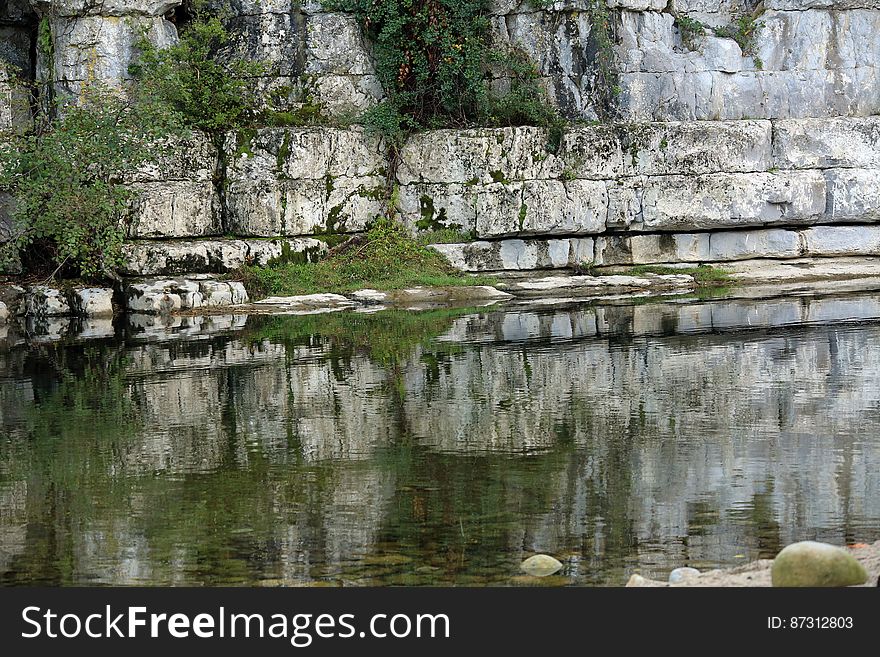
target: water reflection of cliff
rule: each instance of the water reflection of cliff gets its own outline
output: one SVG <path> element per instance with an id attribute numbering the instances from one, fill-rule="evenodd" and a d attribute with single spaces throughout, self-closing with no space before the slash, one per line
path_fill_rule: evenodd
<path id="1" fill-rule="evenodd" d="M 161 334 L 70 345 L 11 349 L 0 355 L 0 571 L 5 582 L 219 582 L 480 583 L 509 581 L 522 555 L 534 550 L 562 556 L 570 582 L 619 584 L 635 567 L 651 573 L 688 562 L 702 567 L 770 553 L 802 536 L 838 541 L 880 536 L 880 323 L 846 324 L 838 320 L 880 318 L 878 297 L 858 297 L 833 301 L 813 300 L 530 310 L 253 319 L 244 331 L 163 339 Z"/>

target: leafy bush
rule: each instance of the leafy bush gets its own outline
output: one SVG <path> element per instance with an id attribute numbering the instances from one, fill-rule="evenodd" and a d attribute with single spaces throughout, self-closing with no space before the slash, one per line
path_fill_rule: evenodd
<path id="1" fill-rule="evenodd" d="M 159 50 L 143 36 L 137 44 L 141 55 L 131 69 L 136 79 L 125 99 L 117 91 L 96 86 L 84 89 L 79 104 L 65 107 L 60 118 L 40 121 L 41 129 L 0 153 L 0 189 L 15 197 L 11 229 L 0 247 L 1 264 L 12 264 L 20 252 L 30 270 L 47 270 L 90 277 L 111 275 L 118 263 L 135 192 L 123 183 L 127 174 L 160 157 L 169 137 L 186 135 L 186 125 L 216 134 L 254 119 L 257 103 L 254 77 L 264 71 L 262 64 L 238 60 L 226 61 L 219 52 L 231 39 L 217 16 L 189 23 L 183 30 L 178 44 Z M 39 36 L 43 48 L 52 49 L 47 21 L 42 21 Z"/>
<path id="2" fill-rule="evenodd" d="M 217 133 L 241 126 L 255 118 L 258 104 L 255 78 L 265 72 L 265 64 L 219 56 L 220 50 L 229 44 L 230 36 L 219 18 L 215 16 L 205 19 L 200 19 L 182 28 L 179 43 L 160 50 L 143 36 L 138 42 L 139 57 L 130 67 L 130 72 L 139 82 L 134 88 L 142 103 L 159 102 L 180 113 L 189 125 L 210 133 Z"/>
<path id="3" fill-rule="evenodd" d="M 489 23 L 487 14 L 488 0 L 331 0 L 328 5 L 356 14 L 373 44 L 377 73 L 392 105 L 402 114 L 410 117 L 422 127 L 438 123 L 465 124 L 480 112 L 486 101 L 487 90 L 484 83 L 486 39 Z"/>
<path id="4" fill-rule="evenodd" d="M 372 43 L 377 73 L 386 94 L 386 101 L 365 113 L 365 124 L 382 132 L 394 144 L 399 144 L 414 129 L 474 125 L 523 125 L 556 126 L 561 120 L 549 104 L 532 65 L 518 53 L 499 53 L 490 44 L 489 0 L 325 0 L 325 7 L 355 14 Z M 510 92 L 503 96 L 492 94 L 488 83 L 493 70 L 502 77 L 511 79 Z"/>
<path id="5" fill-rule="evenodd" d="M 411 132 L 421 127 L 416 119 L 403 113 L 392 100 L 385 100 L 365 112 L 362 119 L 367 129 L 375 131 L 384 136 L 393 147 L 399 146 Z"/>
<path id="6" fill-rule="evenodd" d="M 119 263 L 120 249 L 125 233 L 125 221 L 134 193 L 123 184 L 124 172 L 133 170 L 154 158 L 161 152 L 161 140 L 178 128 L 173 115 L 155 112 L 155 106 L 145 107 L 133 105 L 112 91 L 97 86 L 84 91 L 81 105 L 66 107 L 63 117 L 41 132 L 18 139 L 11 148 L 0 153 L 0 189 L 15 197 L 10 234 L 2 245 L 2 257 L 7 264 L 24 249 L 26 261 L 39 268 L 55 265 L 57 271 L 63 267 L 87 277 L 108 274 Z"/>
<path id="7" fill-rule="evenodd" d="M 546 127 L 548 131 L 548 150 L 555 153 L 559 149 L 562 139 L 566 123 L 555 108 L 548 103 L 537 72 L 532 62 L 522 53 L 517 52 L 501 53 L 494 51 L 490 57 L 490 61 L 495 61 L 510 72 L 509 88 L 505 93 L 489 94 L 487 124 L 494 126 L 511 126 L 528 125 Z"/>

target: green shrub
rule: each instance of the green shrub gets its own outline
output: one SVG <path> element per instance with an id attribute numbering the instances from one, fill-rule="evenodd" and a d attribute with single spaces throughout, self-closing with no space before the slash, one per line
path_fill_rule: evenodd
<path id="1" fill-rule="evenodd" d="M 411 132 L 421 127 L 414 118 L 405 114 L 390 100 L 385 100 L 365 112 L 362 119 L 367 129 L 377 132 L 384 136 L 394 148 L 402 144 Z"/>
<path id="2" fill-rule="evenodd" d="M 364 119 L 366 125 L 380 131 L 394 144 L 399 144 L 411 131 L 422 128 L 460 127 L 478 124 L 487 126 L 528 125 L 546 126 L 557 130 L 561 120 L 548 103 L 533 66 L 520 54 L 515 52 L 500 53 L 490 43 L 489 0 L 324 0 L 326 8 L 354 13 L 372 44 L 377 73 L 386 95 L 385 101 L 367 112 Z M 492 94 L 488 83 L 493 74 L 510 80 L 510 92 L 504 95 Z"/>
<path id="3" fill-rule="evenodd" d="M 413 119 L 420 126 L 449 123 L 463 125 L 479 114 L 486 101 L 485 69 L 486 39 L 489 27 L 488 0 L 330 0 L 327 4 L 334 8 L 353 13 L 359 19 L 372 43 L 377 73 L 390 102 L 398 112 Z"/>
<path id="4" fill-rule="evenodd" d="M 509 89 L 503 93 L 493 93 L 489 95 L 488 100 L 486 123 L 492 126 L 515 126 L 528 125 L 544 127 L 548 129 L 547 149 L 551 152 L 557 152 L 561 144 L 566 123 L 556 109 L 549 104 L 544 90 L 541 85 L 539 75 L 534 65 L 525 54 L 516 51 L 508 52 L 493 51 L 489 59 L 509 73 Z"/>
<path id="5" fill-rule="evenodd" d="M 139 57 L 130 67 L 130 72 L 137 80 L 134 90 L 142 103 L 161 103 L 180 113 L 189 125 L 210 133 L 217 133 L 241 126 L 255 119 L 258 106 L 256 78 L 267 70 L 264 64 L 236 58 L 220 57 L 220 50 L 229 43 L 231 37 L 217 16 L 198 20 L 182 28 L 179 43 L 160 50 L 143 36 L 138 42 Z"/>
<path id="6" fill-rule="evenodd" d="M 81 105 L 65 107 L 63 116 L 38 133 L 17 139 L 12 149 L 0 151 L 0 189 L 14 196 L 11 230 L 0 251 L 6 264 L 24 250 L 26 260 L 36 266 L 64 268 L 87 277 L 109 274 L 119 262 L 120 248 L 125 235 L 125 222 L 134 193 L 122 183 L 125 172 L 133 170 L 161 154 L 163 138 L 179 129 L 173 115 L 155 112 L 155 106 L 143 107 L 131 104 L 111 90 L 94 87 L 84 90 Z"/>
<path id="7" fill-rule="evenodd" d="M 138 42 L 139 56 L 130 69 L 135 78 L 126 100 L 116 91 L 96 86 L 84 89 L 79 104 L 62 107 L 61 117 L 51 121 L 44 117 L 37 133 L 23 138 L 0 154 L 0 188 L 15 197 L 11 230 L 0 247 L 3 264 L 13 263 L 20 252 L 29 268 L 90 277 L 111 276 L 118 263 L 135 192 L 123 182 L 126 176 L 139 167 L 160 157 L 170 138 L 185 136 L 188 126 L 216 135 L 255 119 L 257 104 L 255 78 L 266 69 L 262 64 L 224 58 L 219 54 L 231 39 L 218 17 L 199 19 L 183 28 L 179 43 L 160 50 L 143 37 Z M 51 55 L 51 38 L 48 21 L 42 21 L 39 32 L 40 47 Z M 280 117 L 278 122 L 310 122 L 313 116 Z"/>

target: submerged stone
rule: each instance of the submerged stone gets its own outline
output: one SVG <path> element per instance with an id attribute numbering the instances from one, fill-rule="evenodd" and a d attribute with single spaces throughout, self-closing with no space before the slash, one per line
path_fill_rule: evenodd
<path id="1" fill-rule="evenodd" d="M 680 567 L 671 571 L 668 578 L 668 582 L 671 584 L 676 584 L 692 578 L 697 577 L 701 574 L 699 570 L 689 567 Z"/>
<path id="2" fill-rule="evenodd" d="M 846 550 L 829 544 L 811 541 L 804 541 L 787 546 L 779 553 L 773 562 L 771 571 L 773 587 L 834 587 L 864 584 L 868 576 L 864 567 Z"/>
<path id="3" fill-rule="evenodd" d="M 537 554 L 525 560 L 521 565 L 521 569 L 529 575 L 536 577 L 544 577 L 555 574 L 563 567 L 563 563 L 551 556 L 543 554 Z"/>

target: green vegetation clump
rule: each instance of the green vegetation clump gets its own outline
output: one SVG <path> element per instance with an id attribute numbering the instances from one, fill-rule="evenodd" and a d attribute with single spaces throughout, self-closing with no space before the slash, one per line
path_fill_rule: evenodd
<path id="1" fill-rule="evenodd" d="M 757 37 L 765 24 L 754 15 L 744 14 L 738 17 L 732 24 L 718 27 L 711 27 L 700 21 L 681 14 L 676 14 L 675 23 L 678 28 L 683 44 L 691 50 L 695 49 L 697 37 L 704 35 L 708 29 L 718 37 L 733 39 L 739 46 L 743 55 L 751 57 L 758 69 L 763 68 L 763 63 L 756 53 L 757 49 Z"/>
<path id="2" fill-rule="evenodd" d="M 448 227 L 418 232 L 416 239 L 422 244 L 450 244 L 470 242 L 479 239 L 475 231 L 463 231 L 459 228 Z"/>
<path id="3" fill-rule="evenodd" d="M 492 279 L 465 275 L 454 269 L 440 253 L 427 247 L 403 226 L 391 220 L 382 218 L 377 220 L 366 233 L 354 237 L 330 251 L 326 258 L 316 263 L 271 263 L 266 267 L 246 266 L 238 273 L 253 299 L 268 295 L 291 295 L 327 292 L 347 292 L 365 288 L 392 290 L 421 285 L 439 287 L 492 284 Z"/>
<path id="4" fill-rule="evenodd" d="M 675 23 L 678 28 L 682 42 L 689 50 L 695 50 L 697 38 L 705 34 L 707 27 L 705 24 L 698 20 L 680 14 L 675 16 Z"/>
<path id="5" fill-rule="evenodd" d="M 730 273 L 726 270 L 708 265 L 700 265 L 696 267 L 674 267 L 658 265 L 636 265 L 620 273 L 625 275 L 638 276 L 648 274 L 664 275 L 685 274 L 693 276 L 697 285 L 703 287 L 724 286 L 730 284 L 731 280 Z"/>
<path id="6" fill-rule="evenodd" d="M 263 63 L 217 56 L 221 49 L 229 43 L 231 37 L 217 16 L 197 20 L 182 29 L 178 43 L 166 48 L 157 48 L 144 36 L 138 42 L 139 57 L 130 67 L 130 72 L 138 82 L 134 89 L 141 102 L 158 102 L 181 115 L 189 125 L 212 134 L 236 128 L 252 122 L 256 118 L 258 102 L 254 78 L 264 73 L 266 68 Z"/>
<path id="7" fill-rule="evenodd" d="M 482 126 L 533 125 L 551 128 L 550 147 L 561 132 L 561 118 L 549 104 L 534 67 L 523 54 L 513 51 L 502 51 L 492 46 L 489 13 L 489 0 L 324 0 L 326 8 L 352 13 L 359 21 L 372 44 L 377 73 L 386 95 L 386 100 L 365 113 L 363 120 L 367 126 L 379 131 L 394 145 L 399 145 L 411 131 L 423 128 Z M 509 89 L 503 92 L 492 91 L 489 84 L 493 76 L 505 81 Z"/>
<path id="8" fill-rule="evenodd" d="M 87 277 L 107 277 L 119 263 L 122 243 L 125 236 L 125 221 L 135 196 L 134 190 L 123 184 L 124 174 L 162 155 L 168 136 L 180 128 L 175 115 L 156 111 L 156 105 L 142 106 L 131 103 L 113 91 L 97 87 L 84 90 L 80 105 L 67 107 L 62 117 L 32 134 L 17 139 L 11 149 L 0 150 L 0 190 L 10 194 L 14 199 L 10 230 L 0 245 L 0 264 L 8 265 L 21 254 L 23 263 L 32 271 L 50 271 Z"/>
<path id="9" fill-rule="evenodd" d="M 614 115 L 617 98 L 622 92 L 614 64 L 614 46 L 610 15 L 605 0 L 591 0 L 587 10 L 591 27 L 590 38 L 595 51 L 595 62 L 598 68 L 598 76 L 594 85 L 595 108 L 601 119 L 607 119 Z"/>
<path id="10" fill-rule="evenodd" d="M 228 61 L 219 54 L 231 38 L 217 17 L 197 19 L 182 29 L 179 43 L 159 50 L 143 36 L 138 43 L 140 55 L 130 69 L 136 80 L 125 93 L 96 84 L 84 88 L 77 103 L 56 107 L 49 88 L 42 90 L 44 114 L 37 122 L 38 129 L 0 150 L 0 190 L 15 198 L 9 230 L 0 243 L 0 266 L 9 266 L 19 258 L 29 272 L 69 277 L 112 278 L 121 258 L 121 248 L 137 193 L 126 182 L 135 170 L 162 157 L 175 138 L 185 137 L 193 127 L 217 136 L 229 129 L 250 123 L 257 115 L 256 76 L 265 69 L 262 64 L 238 60 Z M 42 20 L 38 32 L 38 46 L 45 55 L 51 55 L 52 41 L 50 22 Z"/>
<path id="11" fill-rule="evenodd" d="M 757 38 L 761 30 L 765 26 L 764 22 L 759 20 L 753 15 L 744 14 L 738 17 L 732 25 L 725 26 L 713 29 L 716 36 L 734 39 L 740 47 L 743 55 L 752 57 L 755 64 L 758 69 L 763 68 L 763 63 L 760 58 L 756 55 L 757 45 Z"/>
<path id="12" fill-rule="evenodd" d="M 559 113 L 548 101 L 535 66 L 524 53 L 513 51 L 507 52 L 494 50 L 490 52 L 489 59 L 499 68 L 508 72 L 508 89 L 503 93 L 490 94 L 487 106 L 488 114 L 485 118 L 485 123 L 490 126 L 539 126 L 547 129 L 547 150 L 553 154 L 559 151 L 567 123 Z"/>

